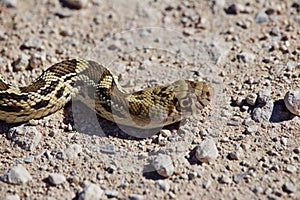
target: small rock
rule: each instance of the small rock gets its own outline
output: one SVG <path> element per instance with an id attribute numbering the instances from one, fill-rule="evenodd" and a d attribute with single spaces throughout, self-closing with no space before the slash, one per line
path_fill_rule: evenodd
<path id="1" fill-rule="evenodd" d="M 262 194 L 263 192 L 263 188 L 259 186 L 256 186 L 253 190 L 254 193 L 258 194 Z"/>
<path id="2" fill-rule="evenodd" d="M 77 157 L 79 153 L 83 152 L 82 151 L 82 147 L 80 145 L 76 144 L 72 144 L 70 145 L 65 149 L 63 153 L 66 159 L 73 159 Z"/>
<path id="3" fill-rule="evenodd" d="M 29 56 L 28 56 L 25 54 L 20 54 L 17 59 L 18 60 L 15 60 L 12 64 L 14 72 L 15 71 L 24 71 L 27 67 L 29 64 L 29 58 L 30 60 Z"/>
<path id="4" fill-rule="evenodd" d="M 297 171 L 297 167 L 296 167 L 292 165 L 288 165 L 286 169 L 287 172 L 290 173 L 295 173 Z"/>
<path id="5" fill-rule="evenodd" d="M 115 145 L 113 144 L 108 144 L 106 145 L 101 147 L 100 150 L 102 153 L 113 154 L 114 154 L 116 150 L 115 149 Z"/>
<path id="6" fill-rule="evenodd" d="M 272 102 L 268 102 L 265 106 L 261 107 L 257 107 L 253 109 L 252 116 L 253 120 L 257 122 L 269 122 L 270 119 L 272 115 L 273 108 L 273 104 Z"/>
<path id="7" fill-rule="evenodd" d="M 7 183 L 20 185 L 32 180 L 32 178 L 30 174 L 26 169 L 26 168 L 19 164 L 19 165 L 12 167 L 9 171 L 9 172 L 2 175 L 0 177 L 1 180 Z"/>
<path id="8" fill-rule="evenodd" d="M 286 182 L 282 187 L 283 191 L 288 193 L 292 193 L 296 192 L 297 189 L 296 189 L 295 185 L 291 182 Z"/>
<path id="9" fill-rule="evenodd" d="M 172 135 L 171 131 L 167 129 L 162 129 L 161 131 L 160 129 L 160 134 L 164 137 L 168 137 Z"/>
<path id="10" fill-rule="evenodd" d="M 248 63 L 253 63 L 255 61 L 256 57 L 253 53 L 246 52 L 242 52 L 238 54 L 237 57 L 237 58 L 239 62 Z"/>
<path id="11" fill-rule="evenodd" d="M 105 195 L 109 198 L 117 197 L 118 195 L 118 191 L 117 191 L 113 189 L 114 190 L 105 190 Z"/>
<path id="12" fill-rule="evenodd" d="M 27 156 L 24 158 L 24 162 L 27 163 L 32 163 L 34 159 L 34 156 Z"/>
<path id="13" fill-rule="evenodd" d="M 294 21 L 300 25 L 300 16 L 299 15 L 294 17 Z"/>
<path id="14" fill-rule="evenodd" d="M 164 180 L 158 180 L 157 182 L 157 186 L 162 190 L 166 192 L 168 192 L 170 188 L 170 186 L 168 182 Z"/>
<path id="15" fill-rule="evenodd" d="M 152 163 L 153 166 L 157 172 L 159 174 L 164 177 L 168 177 L 174 174 L 174 168 L 173 163 L 171 157 L 165 154 L 158 154 L 158 155 L 154 160 Z"/>
<path id="16" fill-rule="evenodd" d="M 218 157 L 218 150 L 213 139 L 204 139 L 206 140 L 202 141 L 200 145 L 196 147 L 195 157 L 201 162 L 210 162 L 214 160 Z"/>
<path id="17" fill-rule="evenodd" d="M 48 180 L 50 183 L 51 184 L 55 186 L 55 185 L 59 185 L 64 183 L 65 181 L 66 183 L 66 179 L 65 176 L 57 173 L 50 173 L 48 176 Z"/>
<path id="18" fill-rule="evenodd" d="M 59 17 L 62 18 L 64 18 L 71 17 L 73 13 L 69 10 L 63 9 L 58 10 L 55 14 Z"/>
<path id="19" fill-rule="evenodd" d="M 0 5 L 2 5 L 8 8 L 15 8 L 17 4 L 17 0 L 0 0 Z"/>
<path id="20" fill-rule="evenodd" d="M 239 14 L 238 13 L 238 10 L 236 4 L 230 4 L 225 10 L 226 14 L 235 15 Z"/>
<path id="21" fill-rule="evenodd" d="M 192 28 L 186 27 L 188 28 L 184 28 L 183 33 L 184 34 L 188 36 L 191 36 L 195 34 L 195 30 L 196 29 Z"/>
<path id="22" fill-rule="evenodd" d="M 103 194 L 104 192 L 100 187 L 95 184 L 89 184 L 84 187 L 83 191 L 80 192 L 78 196 L 78 200 L 99 200 L 103 198 Z"/>
<path id="23" fill-rule="evenodd" d="M 239 121 L 235 120 L 229 120 L 227 123 L 227 125 L 234 126 L 239 126 Z"/>
<path id="24" fill-rule="evenodd" d="M 152 65 L 150 60 L 148 59 L 146 59 L 146 61 L 145 59 L 139 67 L 139 69 L 143 70 L 146 69 L 150 69 L 148 68 L 152 66 L 150 65 Z"/>
<path id="25" fill-rule="evenodd" d="M 20 199 L 19 195 L 15 194 L 13 195 L 7 195 L 4 197 L 0 197 L 0 200 L 20 200 Z"/>
<path id="26" fill-rule="evenodd" d="M 271 90 L 269 89 L 264 89 L 266 90 L 261 90 L 258 92 L 257 103 L 257 104 L 262 106 L 267 104 L 270 100 Z"/>
<path id="27" fill-rule="evenodd" d="M 255 21 L 257 23 L 264 23 L 268 21 L 268 16 L 265 12 L 261 10 L 262 11 L 260 11 L 256 14 Z"/>
<path id="28" fill-rule="evenodd" d="M 191 180 L 195 179 L 197 176 L 198 175 L 197 172 L 189 172 L 188 175 L 188 179 Z"/>
<path id="29" fill-rule="evenodd" d="M 209 180 L 205 180 L 202 185 L 204 187 L 202 188 L 208 189 L 211 185 L 211 181 Z"/>
<path id="30" fill-rule="evenodd" d="M 222 175 L 218 180 L 220 183 L 224 184 L 228 184 L 232 183 L 232 179 L 228 176 L 227 175 Z"/>
<path id="31" fill-rule="evenodd" d="M 245 132 L 247 133 L 245 134 L 251 134 L 255 133 L 258 129 L 257 125 L 252 125 L 247 127 Z"/>
<path id="32" fill-rule="evenodd" d="M 289 91 L 285 94 L 284 101 L 285 105 L 289 111 L 295 115 L 300 115 L 300 90 L 296 90 L 294 91 Z"/>
<path id="33" fill-rule="evenodd" d="M 39 132 L 37 130 L 34 126 L 26 126 L 23 125 L 11 128 L 10 128 L 7 134 L 7 137 L 12 140 L 12 143 L 19 146 L 21 148 L 30 151 L 34 150 L 42 138 L 42 134 Z"/>
<path id="34" fill-rule="evenodd" d="M 257 95 L 255 94 L 250 94 L 246 97 L 246 101 L 250 106 L 254 106 L 257 98 Z"/>
<path id="35" fill-rule="evenodd" d="M 74 9 L 81 9 L 85 7 L 86 5 L 87 7 L 88 0 L 61 0 L 62 4 L 67 7 Z"/>
<path id="36" fill-rule="evenodd" d="M 243 149 L 240 147 L 237 148 L 237 149 L 230 153 L 228 154 L 230 155 L 228 155 L 230 159 L 235 160 L 239 160 L 243 155 Z"/>
<path id="37" fill-rule="evenodd" d="M 43 66 L 43 64 L 46 60 L 46 56 L 45 52 L 41 52 L 43 53 L 38 53 L 32 54 L 29 60 L 29 68 L 30 66 L 33 70 L 34 69 L 40 66 Z"/>
<path id="38" fill-rule="evenodd" d="M 135 194 L 129 194 L 128 198 L 130 199 L 128 200 L 143 200 L 144 198 L 144 196 L 143 195 Z"/>
<path id="39" fill-rule="evenodd" d="M 32 36 L 21 45 L 21 48 L 30 49 L 32 48 L 37 49 L 41 47 L 41 44 L 40 39 L 36 36 Z"/>

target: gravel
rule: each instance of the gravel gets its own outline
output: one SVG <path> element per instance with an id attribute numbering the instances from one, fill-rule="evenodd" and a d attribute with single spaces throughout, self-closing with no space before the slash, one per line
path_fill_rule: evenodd
<path id="1" fill-rule="evenodd" d="M 114 199 L 241 199 L 247 197 L 258 199 L 299 199 L 299 188 L 300 150 L 299 144 L 300 118 L 287 110 L 283 98 L 286 92 L 298 90 L 299 83 L 299 1 L 289 3 L 279 0 L 230 2 L 225 0 L 203 1 L 141 1 L 135 0 L 123 1 L 79 0 L 71 2 L 78 5 L 67 5 L 67 1 L 49 1 L 13 0 L 15 8 L 0 3 L 0 51 L 1 75 L 9 84 L 21 86 L 30 84 L 48 67 L 59 61 L 74 57 L 94 60 L 114 70 L 126 92 L 137 91 L 150 85 L 168 84 L 179 79 L 210 81 L 214 88 L 212 103 L 199 115 L 190 117 L 150 135 L 141 130 L 136 133 L 147 137 L 137 139 L 126 134 L 115 125 L 93 115 L 85 115 L 81 110 L 73 109 L 75 101 L 48 117 L 26 123 L 9 125 L 1 122 L 0 129 L 0 176 L 5 177 L 14 166 L 21 164 L 33 178 L 20 186 L 1 181 L 0 197 L 23 199 L 108 199 L 107 192 Z M 209 155 L 208 148 L 198 149 L 199 155 L 207 154 L 211 162 L 200 162 L 196 157 L 196 150 L 210 136 L 214 139 L 215 154 Z M 50 185 L 47 176 L 52 173 L 64 176 L 68 180 L 57 186 Z M 160 154 L 164 155 L 160 162 L 163 176 L 151 164 Z M 83 113 L 80 125 L 74 120 L 75 113 Z M 94 117 L 96 123 L 90 123 Z M 153 28 L 139 29 L 146 26 Z"/>

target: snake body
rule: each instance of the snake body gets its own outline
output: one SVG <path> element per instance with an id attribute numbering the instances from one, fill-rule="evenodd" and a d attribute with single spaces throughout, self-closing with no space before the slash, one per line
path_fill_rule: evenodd
<path id="1" fill-rule="evenodd" d="M 180 80 L 166 86 L 155 86 L 131 93 L 124 92 L 118 84 L 117 80 L 111 71 L 97 62 L 80 59 L 73 59 L 63 61 L 53 65 L 45 71 L 34 82 L 27 86 L 18 88 L 8 84 L 0 76 L 0 120 L 10 123 L 26 122 L 32 119 L 38 119 L 51 114 L 61 109 L 70 101 L 72 97 L 81 91 L 94 102 L 92 106 L 98 115 L 108 120 L 124 125 L 146 129 L 164 126 L 178 121 L 187 116 L 198 114 L 211 100 L 211 90 L 209 85 L 205 82 L 200 82 L 184 80 Z"/>

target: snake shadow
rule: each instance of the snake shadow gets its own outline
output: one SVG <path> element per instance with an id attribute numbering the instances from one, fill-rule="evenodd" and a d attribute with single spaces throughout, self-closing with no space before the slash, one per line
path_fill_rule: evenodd
<path id="1" fill-rule="evenodd" d="M 102 137 L 106 137 L 110 136 L 119 138 L 123 139 L 134 140 L 140 140 L 151 137 L 157 134 L 161 129 L 178 130 L 180 123 L 176 123 L 166 126 L 158 128 L 150 129 L 141 129 L 123 125 L 119 125 L 113 122 L 109 121 L 102 117 L 96 114 L 96 112 L 85 104 L 80 101 L 72 101 L 67 104 L 64 109 L 64 117 L 63 124 L 70 124 L 74 130 L 83 134 L 96 135 Z"/>

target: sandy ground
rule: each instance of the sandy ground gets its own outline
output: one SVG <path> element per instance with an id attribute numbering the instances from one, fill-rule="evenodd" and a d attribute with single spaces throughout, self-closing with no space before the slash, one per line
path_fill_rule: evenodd
<path id="1" fill-rule="evenodd" d="M 132 0 L 122 1 L 76 0 L 84 5 L 74 9 L 59 0 L 1 0 L 0 5 L 0 71 L 5 80 L 14 85 L 21 86 L 30 83 L 51 65 L 61 60 L 72 58 L 92 59 L 107 66 L 119 76 L 121 85 L 129 92 L 157 84 L 167 84 L 179 79 L 204 80 L 212 83 L 214 87 L 214 97 L 204 116 L 189 118 L 153 136 L 139 139 L 132 137 L 113 123 L 97 118 L 95 114 L 81 104 L 74 101 L 59 112 L 42 119 L 19 125 L 0 124 L 0 176 L 0 199 L 188 199 L 300 199 L 300 128 L 300 119 L 288 112 L 282 101 L 286 91 L 299 89 L 300 27 L 300 1 L 267 0 L 251 1 L 227 1 L 223 0 L 209 1 L 142 1 Z M 195 160 L 194 150 L 205 138 L 212 138 L 217 147 L 218 157 L 208 163 Z M 166 168 L 172 172 L 166 177 L 159 176 L 150 165 L 159 154 L 168 155 L 172 162 Z M 136 134 L 146 134 L 142 130 Z"/>

